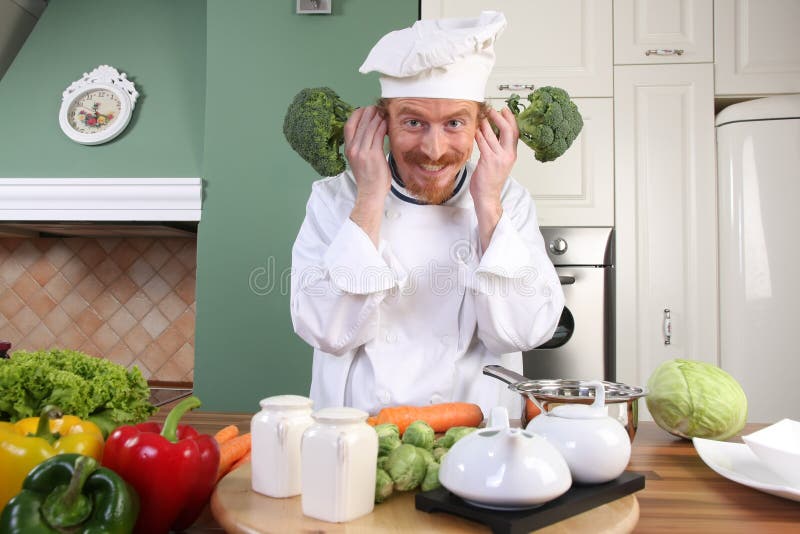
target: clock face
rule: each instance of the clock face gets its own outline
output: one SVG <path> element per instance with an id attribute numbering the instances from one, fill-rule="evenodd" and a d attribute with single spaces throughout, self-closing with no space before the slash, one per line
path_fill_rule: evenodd
<path id="1" fill-rule="evenodd" d="M 89 135 L 101 132 L 107 129 L 117 120 L 120 115 L 122 104 L 117 94 L 107 89 L 97 88 L 83 92 L 74 99 L 67 110 L 67 120 L 70 126 L 78 132 Z"/>

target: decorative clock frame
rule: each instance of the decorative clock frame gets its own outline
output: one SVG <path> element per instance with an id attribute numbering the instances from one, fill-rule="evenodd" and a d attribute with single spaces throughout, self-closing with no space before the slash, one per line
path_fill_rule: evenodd
<path id="1" fill-rule="evenodd" d="M 69 138 L 78 143 L 86 145 L 97 145 L 110 141 L 122 133 L 130 122 L 135 104 L 139 94 L 133 83 L 127 79 L 127 75 L 108 65 L 100 65 L 89 73 L 84 73 L 81 79 L 75 81 L 63 92 L 61 105 L 59 113 L 59 123 L 62 130 Z M 119 101 L 120 107 L 118 115 L 104 125 L 103 123 L 96 125 L 97 131 L 87 133 L 78 130 L 73 122 L 76 118 L 71 116 L 73 105 L 91 93 L 98 93 L 103 91 L 111 93 L 112 97 Z"/>

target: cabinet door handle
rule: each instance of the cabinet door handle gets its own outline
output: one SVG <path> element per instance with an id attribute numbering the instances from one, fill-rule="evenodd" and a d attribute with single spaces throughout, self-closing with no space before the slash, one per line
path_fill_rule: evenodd
<path id="1" fill-rule="evenodd" d="M 646 56 L 654 55 L 661 56 L 676 56 L 674 55 L 680 56 L 684 54 L 684 49 L 650 49 L 645 51 Z"/>
<path id="2" fill-rule="evenodd" d="M 663 325 L 664 345 L 670 345 L 671 341 L 672 330 L 671 319 L 671 312 L 669 308 L 665 308 L 664 311 Z"/>
<path id="3" fill-rule="evenodd" d="M 535 89 L 535 85 L 531 84 L 501 84 L 497 86 L 499 90 L 511 90 L 518 91 L 527 89 L 531 91 Z"/>

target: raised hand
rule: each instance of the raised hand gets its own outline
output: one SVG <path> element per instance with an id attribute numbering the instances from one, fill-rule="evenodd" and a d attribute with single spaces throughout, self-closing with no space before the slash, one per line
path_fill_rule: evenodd
<path id="1" fill-rule="evenodd" d="M 487 248 L 496 225 L 502 213 L 501 194 L 504 185 L 516 161 L 519 132 L 515 118 L 509 109 L 505 108 L 500 112 L 490 108 L 487 119 L 482 120 L 475 136 L 480 155 L 476 168 L 471 178 L 470 189 L 478 218 L 480 238 L 483 250 Z M 495 135 L 488 120 L 493 122 L 499 131 L 499 137 Z"/>
<path id="2" fill-rule="evenodd" d="M 358 191 L 355 205 L 349 217 L 366 232 L 377 246 L 384 202 L 391 185 L 391 172 L 383 150 L 384 139 L 387 132 L 387 125 L 374 105 L 354 110 L 344 127 L 345 153 L 356 182 Z"/>

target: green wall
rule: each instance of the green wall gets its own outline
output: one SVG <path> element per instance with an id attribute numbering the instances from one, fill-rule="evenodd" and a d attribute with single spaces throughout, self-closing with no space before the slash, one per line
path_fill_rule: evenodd
<path id="1" fill-rule="evenodd" d="M 206 0 L 50 0 L 48 7 L 0 83 L 0 177 L 198 177 L 202 172 L 206 68 Z M 101 64 L 108 64 L 127 74 L 140 92 L 131 123 L 121 135 L 109 143 L 98 146 L 82 146 L 68 139 L 59 128 L 58 117 L 62 92 L 74 81 Z"/>
<path id="2" fill-rule="evenodd" d="M 379 95 L 377 77 L 356 72 L 372 45 L 386 32 L 409 25 L 418 18 L 418 0 L 333 0 L 332 15 L 295 15 L 294 0 L 53 0 L 0 84 L 0 177 L 166 177 L 201 176 L 204 180 L 204 205 L 198 236 L 195 390 L 207 410 L 257 411 L 260 398 L 283 393 L 308 394 L 312 350 L 293 333 L 289 312 L 289 274 L 292 244 L 301 222 L 315 172 L 290 150 L 281 133 L 283 115 L 294 94 L 303 87 L 329 85 L 355 106 L 371 103 Z M 107 144 L 91 147 L 75 144 L 60 132 L 57 116 L 63 89 L 99 64 L 109 64 L 128 74 L 141 94 L 131 124 L 121 136 Z"/>
<path id="3" fill-rule="evenodd" d="M 291 151 L 282 135 L 283 114 L 295 93 L 303 87 L 329 85 L 354 106 L 371 103 L 379 94 L 377 77 L 360 75 L 357 70 L 373 44 L 386 32 L 412 24 L 418 17 L 418 0 L 333 0 L 333 15 L 294 15 L 294 1 L 208 1 L 206 126 L 204 175 L 207 187 L 198 243 L 198 306 L 195 390 L 207 409 L 255 412 L 260 398 L 284 393 L 308 394 L 312 350 L 293 333 L 289 312 L 288 277 L 292 245 L 303 216 L 312 181 L 316 178 L 312 169 Z"/>

